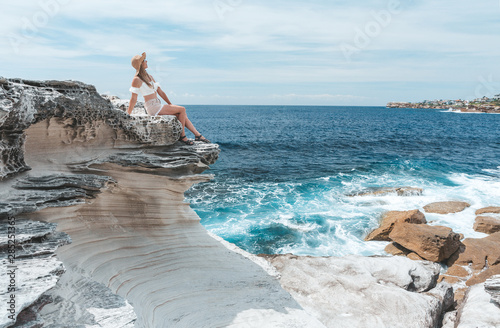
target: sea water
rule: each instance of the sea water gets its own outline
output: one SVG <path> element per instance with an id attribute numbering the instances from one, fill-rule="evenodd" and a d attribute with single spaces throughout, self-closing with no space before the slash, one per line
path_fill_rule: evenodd
<path id="1" fill-rule="evenodd" d="M 482 237 L 486 235 L 474 231 L 475 210 L 487 206 L 500 206 L 500 115 L 485 114 L 477 115 L 458 114 L 430 109 L 389 109 L 382 107 L 247 106 L 187 106 L 188 114 L 195 125 L 207 138 L 220 145 L 221 153 L 218 161 L 207 172 L 215 175 L 212 181 L 196 185 L 186 193 L 187 200 L 200 217 L 203 225 L 210 231 L 252 253 L 291 253 L 299 255 L 336 256 L 351 254 L 368 255 L 383 254 L 387 242 L 365 242 L 364 238 L 368 232 L 377 227 L 381 217 L 386 211 L 420 209 L 432 225 L 445 225 L 468 237 Z M 460 213 L 444 215 L 425 213 L 422 207 L 429 203 L 449 200 L 467 201 L 472 206 Z M 394 193 L 380 196 L 351 196 L 369 188 L 404 186 L 423 188 L 423 195 L 399 196 Z"/>

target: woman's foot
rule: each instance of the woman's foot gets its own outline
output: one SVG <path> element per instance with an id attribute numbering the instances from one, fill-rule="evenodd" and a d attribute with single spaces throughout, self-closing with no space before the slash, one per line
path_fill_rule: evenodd
<path id="1" fill-rule="evenodd" d="M 193 145 L 194 143 L 194 142 L 186 137 L 186 135 L 182 136 L 180 136 L 179 141 L 182 142 L 187 145 Z"/>
<path id="2" fill-rule="evenodd" d="M 206 143 L 211 143 L 210 140 L 207 139 L 200 134 L 199 136 L 195 136 L 195 141 L 200 141 Z"/>

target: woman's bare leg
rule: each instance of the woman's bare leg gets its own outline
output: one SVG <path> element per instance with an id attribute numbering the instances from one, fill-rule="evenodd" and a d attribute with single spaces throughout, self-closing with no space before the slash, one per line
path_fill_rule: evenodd
<path id="1" fill-rule="evenodd" d="M 195 136 L 199 136 L 200 134 L 196 129 L 192 123 L 186 115 L 185 127 L 192 132 Z"/>
<path id="2" fill-rule="evenodd" d="M 187 117 L 186 113 L 186 109 L 184 107 L 175 105 L 164 105 L 158 114 L 159 115 L 176 115 L 182 126 L 182 134 L 180 135 L 185 135 L 185 129 Z"/>
<path id="3" fill-rule="evenodd" d="M 190 120 L 186 117 L 185 127 L 189 130 L 197 137 L 201 136 L 201 139 L 199 140 L 206 140 L 206 138 L 199 133 Z"/>

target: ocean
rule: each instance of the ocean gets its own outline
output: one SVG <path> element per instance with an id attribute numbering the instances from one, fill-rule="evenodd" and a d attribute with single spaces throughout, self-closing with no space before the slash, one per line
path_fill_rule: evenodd
<path id="1" fill-rule="evenodd" d="M 310 255 L 314 256 L 383 255 L 387 242 L 365 242 L 364 238 L 368 232 L 377 227 L 382 214 L 387 211 L 421 209 L 430 224 L 450 226 L 455 232 L 476 238 L 487 236 L 473 230 L 476 209 L 487 206 L 500 206 L 500 114 L 461 114 L 432 109 L 390 109 L 383 107 L 262 106 L 186 106 L 190 118 L 200 132 L 221 147 L 220 159 L 206 173 L 215 175 L 212 181 L 194 186 L 186 192 L 186 199 L 197 213 L 206 229 L 251 253 Z M 471 207 L 459 213 L 446 215 L 424 213 L 423 207 L 429 202 L 455 200 L 470 202 Z M 422 195 L 398 196 L 394 193 L 381 196 L 351 196 L 371 188 L 416 186 L 424 190 Z"/>

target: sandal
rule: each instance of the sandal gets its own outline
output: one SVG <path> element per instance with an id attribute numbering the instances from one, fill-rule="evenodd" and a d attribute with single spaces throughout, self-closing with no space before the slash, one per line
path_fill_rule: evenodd
<path id="1" fill-rule="evenodd" d="M 211 143 L 210 140 L 207 139 L 200 134 L 199 136 L 195 136 L 195 141 L 200 141 L 206 143 Z"/>
<path id="2" fill-rule="evenodd" d="M 184 136 L 180 136 L 179 141 L 182 142 L 187 145 L 193 145 L 194 143 L 194 142 L 186 137 L 186 135 L 182 135 Z M 187 140 L 184 140 L 185 139 Z"/>

